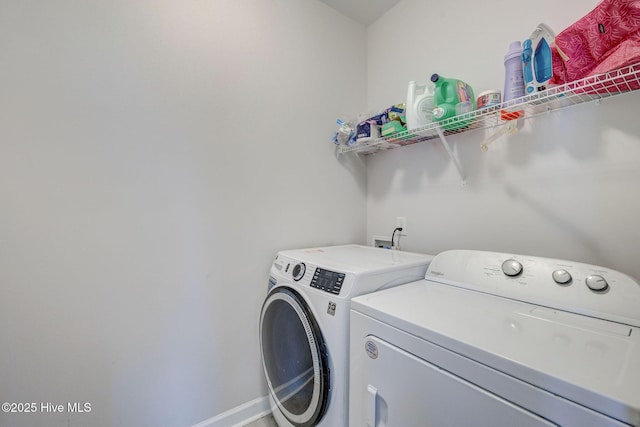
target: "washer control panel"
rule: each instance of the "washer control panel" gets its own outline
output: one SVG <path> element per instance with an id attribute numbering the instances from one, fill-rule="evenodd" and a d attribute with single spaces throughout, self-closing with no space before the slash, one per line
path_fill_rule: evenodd
<path id="1" fill-rule="evenodd" d="M 311 265 L 307 265 L 303 262 L 295 261 L 284 257 L 276 256 L 273 265 L 274 271 L 290 277 L 293 281 L 298 282 L 303 286 L 309 286 L 335 295 L 339 295 L 345 282 L 346 274 L 325 269 Z M 274 283 L 270 285 L 269 289 L 275 285 L 275 279 L 273 279 Z"/>
<path id="2" fill-rule="evenodd" d="M 640 284 L 632 278 L 620 272 L 602 267 L 570 261 L 530 256 L 481 251 L 461 250 L 453 250 L 438 254 L 432 261 L 426 275 L 426 279 L 529 303 L 640 327 Z"/>
<path id="3" fill-rule="evenodd" d="M 320 268 L 316 268 L 314 275 L 311 281 L 311 287 L 323 290 L 331 293 L 337 295 L 339 294 L 345 279 L 345 274 L 332 271 Z"/>

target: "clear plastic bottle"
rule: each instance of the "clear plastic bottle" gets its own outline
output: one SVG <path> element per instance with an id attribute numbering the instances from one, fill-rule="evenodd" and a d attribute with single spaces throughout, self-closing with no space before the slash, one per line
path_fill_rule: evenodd
<path id="1" fill-rule="evenodd" d="M 419 85 L 414 81 L 409 82 L 406 106 L 406 118 L 407 130 L 410 131 L 417 128 L 429 125 L 433 120 L 433 111 L 434 103 L 433 99 L 434 93 L 434 89 L 433 84 Z"/>

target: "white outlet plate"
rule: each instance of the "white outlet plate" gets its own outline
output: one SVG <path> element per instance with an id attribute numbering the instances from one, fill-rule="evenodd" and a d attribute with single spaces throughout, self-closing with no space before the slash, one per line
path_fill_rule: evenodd
<path id="1" fill-rule="evenodd" d="M 396 220 L 396 227 L 399 228 L 401 227 L 403 230 L 399 233 L 403 236 L 406 236 L 407 234 L 407 218 L 405 217 L 397 217 Z"/>

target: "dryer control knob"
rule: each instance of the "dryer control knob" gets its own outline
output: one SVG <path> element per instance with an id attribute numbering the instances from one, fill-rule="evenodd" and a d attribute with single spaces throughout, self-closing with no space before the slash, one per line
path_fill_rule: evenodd
<path id="1" fill-rule="evenodd" d="M 567 284 L 571 282 L 572 278 L 571 274 L 566 270 L 562 269 L 557 269 L 559 270 L 556 270 L 552 273 L 552 277 L 555 282 L 559 284 Z"/>
<path id="2" fill-rule="evenodd" d="M 593 291 L 600 292 L 604 291 L 608 289 L 608 284 L 605 278 L 599 275 L 590 275 L 585 280 L 586 285 Z"/>
<path id="3" fill-rule="evenodd" d="M 300 263 L 295 265 L 292 271 L 292 275 L 294 280 L 297 281 L 301 280 L 304 276 L 306 269 L 306 267 L 304 263 Z"/>
<path id="4" fill-rule="evenodd" d="M 502 270 L 505 275 L 513 277 L 518 275 L 522 273 L 523 267 L 521 263 L 513 259 L 510 259 L 503 262 L 502 266 Z"/>

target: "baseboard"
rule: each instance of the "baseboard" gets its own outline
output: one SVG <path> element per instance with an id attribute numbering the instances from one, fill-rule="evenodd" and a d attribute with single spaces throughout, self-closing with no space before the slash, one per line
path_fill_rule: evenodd
<path id="1" fill-rule="evenodd" d="M 238 406 L 218 415 L 194 425 L 191 427 L 241 427 L 262 417 L 272 412 L 271 411 L 268 396 L 264 396 Z"/>

